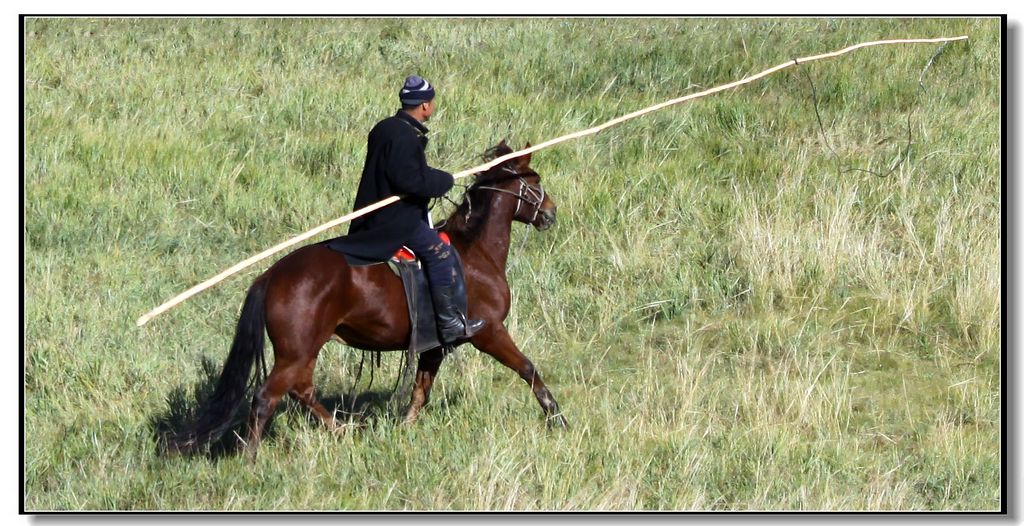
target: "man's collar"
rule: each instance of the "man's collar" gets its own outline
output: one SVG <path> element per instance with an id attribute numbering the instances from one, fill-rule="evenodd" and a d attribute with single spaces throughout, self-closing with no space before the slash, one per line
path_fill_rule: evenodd
<path id="1" fill-rule="evenodd" d="M 404 110 L 400 109 L 395 116 L 407 122 L 422 133 L 425 134 L 429 132 L 429 129 L 419 121 Z"/>

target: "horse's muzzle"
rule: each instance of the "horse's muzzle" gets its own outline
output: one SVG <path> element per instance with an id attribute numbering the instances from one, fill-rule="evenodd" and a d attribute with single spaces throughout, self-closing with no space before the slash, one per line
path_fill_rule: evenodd
<path id="1" fill-rule="evenodd" d="M 556 210 L 552 208 L 553 209 L 542 209 L 540 215 L 540 222 L 534 225 L 540 232 L 548 229 L 556 223 Z"/>

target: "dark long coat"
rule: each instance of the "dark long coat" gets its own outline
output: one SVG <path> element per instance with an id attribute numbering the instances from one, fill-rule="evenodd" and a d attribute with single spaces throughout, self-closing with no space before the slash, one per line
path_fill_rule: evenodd
<path id="1" fill-rule="evenodd" d="M 358 209 L 395 195 L 403 194 L 407 196 L 398 202 L 356 219 L 350 225 L 348 235 L 329 241 L 331 248 L 367 260 L 384 261 L 407 241 L 418 223 L 427 221 L 429 199 L 442 196 L 455 184 L 451 173 L 428 166 L 425 156 L 428 128 L 402 110 L 380 122 L 369 132 L 367 154 L 353 209 Z"/>

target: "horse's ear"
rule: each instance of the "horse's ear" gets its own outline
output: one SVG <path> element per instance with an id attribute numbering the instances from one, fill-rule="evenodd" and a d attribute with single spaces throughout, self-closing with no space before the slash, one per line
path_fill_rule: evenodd
<path id="1" fill-rule="evenodd" d="M 502 139 L 498 144 L 496 147 L 496 151 L 502 152 L 506 150 L 511 151 L 511 150 L 507 144 L 506 139 Z"/>
<path id="2" fill-rule="evenodd" d="M 533 153 L 530 153 L 517 158 L 517 164 L 520 169 L 524 169 L 528 167 L 530 161 Z M 523 149 L 527 149 L 531 147 L 531 143 L 527 142 Z"/>

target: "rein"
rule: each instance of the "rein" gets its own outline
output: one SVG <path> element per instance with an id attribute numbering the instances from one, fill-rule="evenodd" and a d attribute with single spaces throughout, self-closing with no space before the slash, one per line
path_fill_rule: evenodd
<path id="1" fill-rule="evenodd" d="M 474 188 L 493 191 L 512 195 L 517 198 L 517 204 L 513 216 L 518 215 L 524 201 L 535 208 L 533 215 L 529 221 L 531 222 L 535 221 L 540 212 L 546 193 L 543 187 L 528 184 L 519 173 L 512 169 L 505 167 L 504 170 L 517 176 L 520 184 L 519 192 L 515 192 L 500 188 L 488 186 L 478 186 Z M 468 222 L 472 212 L 471 195 L 467 192 L 466 197 L 468 207 L 465 219 Z"/>

